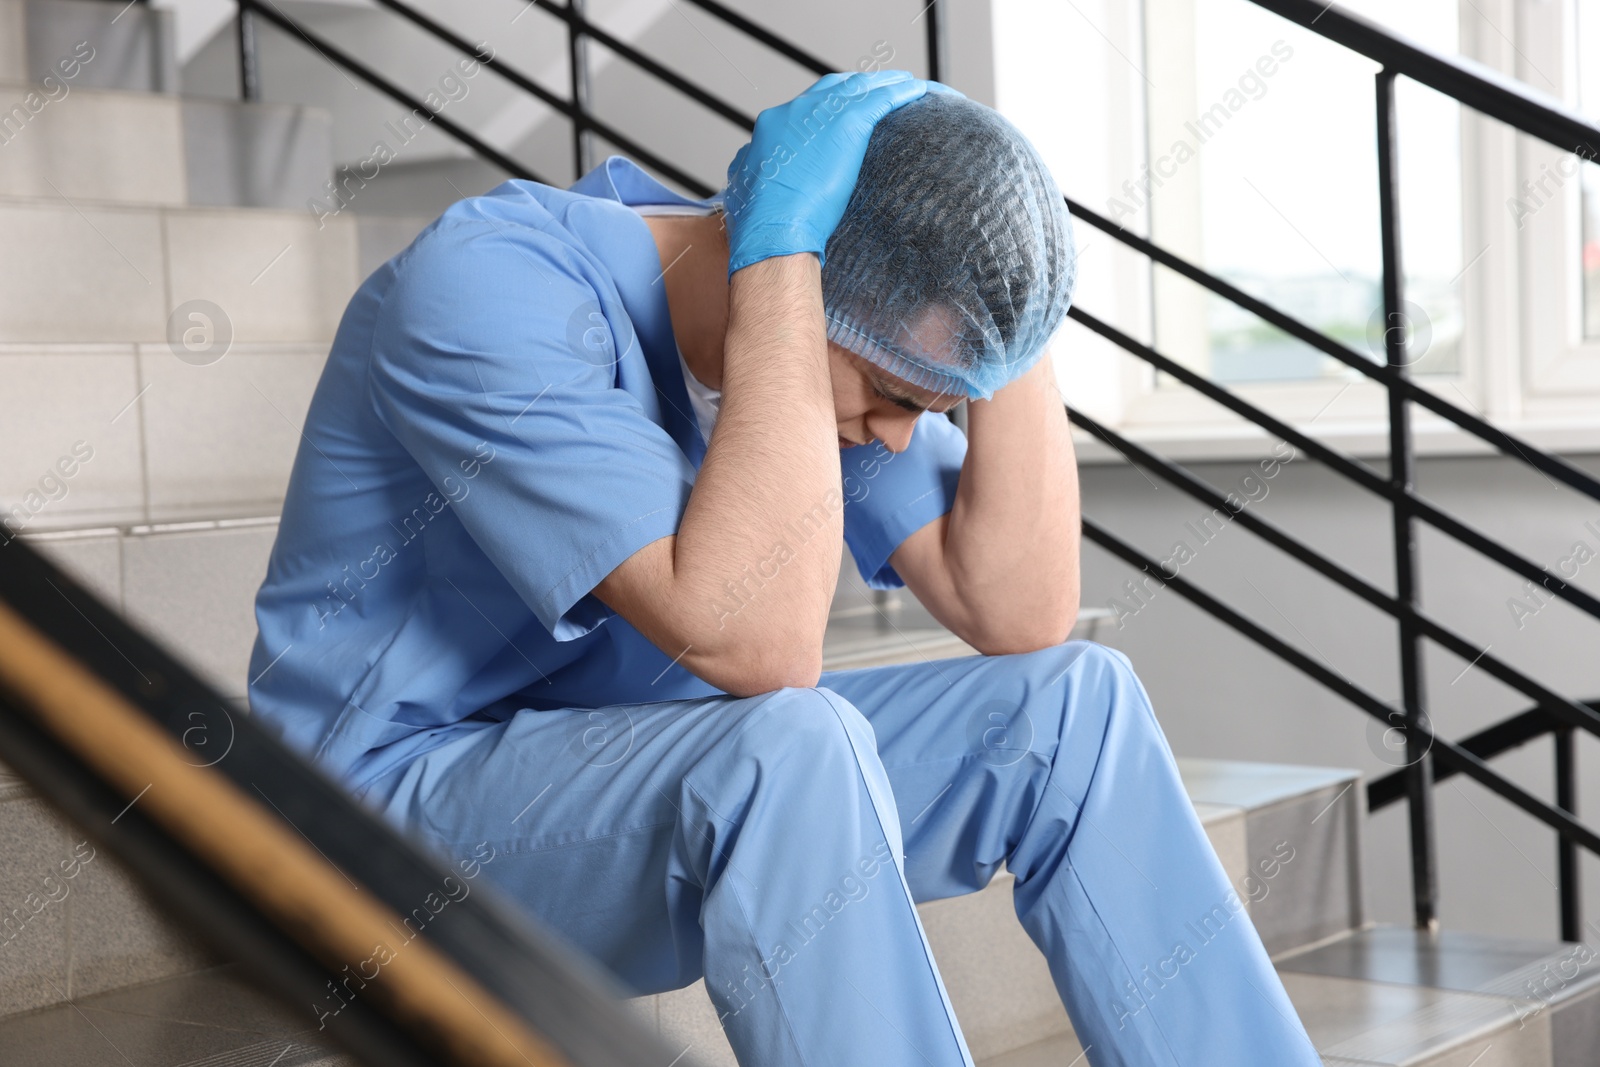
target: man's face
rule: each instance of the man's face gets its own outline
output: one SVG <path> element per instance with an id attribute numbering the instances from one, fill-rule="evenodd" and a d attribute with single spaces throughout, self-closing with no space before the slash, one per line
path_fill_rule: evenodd
<path id="1" fill-rule="evenodd" d="M 894 454 L 904 451 L 911 439 L 915 421 L 924 411 L 947 412 L 963 398 L 953 394 L 939 394 L 908 384 L 830 340 L 828 344 L 835 411 L 841 449 L 878 440 Z"/>

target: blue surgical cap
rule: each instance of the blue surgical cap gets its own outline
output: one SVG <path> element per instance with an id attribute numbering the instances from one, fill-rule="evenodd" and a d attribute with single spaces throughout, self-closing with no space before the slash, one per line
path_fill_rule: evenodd
<path id="1" fill-rule="evenodd" d="M 904 381 L 935 392 L 985 399 L 1032 367 L 1067 313 L 1075 278 L 1075 253 L 1069 216 L 1059 190 L 1036 150 L 1015 127 L 993 110 L 956 93 L 932 92 L 891 112 L 874 128 L 856 185 L 841 221 L 828 241 L 821 279 L 828 338 Z"/>

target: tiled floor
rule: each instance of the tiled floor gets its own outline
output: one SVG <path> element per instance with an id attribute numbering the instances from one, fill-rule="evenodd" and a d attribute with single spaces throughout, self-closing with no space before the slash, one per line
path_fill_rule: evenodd
<path id="1" fill-rule="evenodd" d="M 1551 943 L 1450 932 L 1430 937 L 1399 927 L 1370 929 L 1278 963 L 1285 986 L 1327 1067 L 1593 1067 L 1600 1062 L 1600 973 L 1586 950 Z M 982 1067 L 1082 1067 L 1088 1062 L 1074 1037 L 1065 1034 L 982 1062 Z M 1579 968 L 1569 961 L 1586 958 L 1592 961 Z"/>
<path id="2" fill-rule="evenodd" d="M 300 1067 L 355 1067 L 352 1061 L 316 1043 L 309 1010 L 303 1018 L 275 1004 L 241 980 L 232 965 L 140 986 L 117 990 L 0 1020 L 0 1063 L 38 1067 Z"/>
<path id="3" fill-rule="evenodd" d="M 1552 943 L 1451 931 L 1431 935 L 1406 927 L 1378 927 L 1330 944 L 1280 959 L 1279 968 L 1297 972 L 1469 992 L 1497 991 L 1512 995 L 1531 996 L 1533 991 L 1502 989 L 1507 976 L 1550 958 Z M 1593 965 L 1582 969 L 1593 972 Z"/>
<path id="4" fill-rule="evenodd" d="M 1279 962 L 1285 985 L 1326 1064 L 1423 1067 L 1591 1067 L 1600 1048 L 1600 976 L 1588 964 L 1558 989 L 1548 976 L 1573 973 L 1560 962 L 1574 950 L 1512 939 L 1453 933 L 1426 939 L 1405 928 L 1376 928 Z M 233 967 L 221 967 L 187 976 L 115 991 L 0 1020 L 0 1063 L 48 1067 L 354 1067 L 354 1063 L 318 1043 L 310 1021 L 274 1004 L 242 981 Z M 982 1061 L 982 1067 L 1064 1067 L 1088 1062 L 1070 1034 Z M 1528 989 L 1543 974 L 1548 984 Z M 1531 994 L 1544 988 L 1543 1002 Z M 1524 991 L 1517 997 L 1507 983 Z"/>
<path id="5" fill-rule="evenodd" d="M 1406 927 L 1378 927 L 1277 961 L 1285 983 L 1315 1041 L 1332 1063 L 1352 1062 L 1453 1067 L 1457 1062 L 1482 1067 L 1587 1067 L 1600 1062 L 1600 971 L 1593 948 L 1455 931 L 1425 934 Z"/>

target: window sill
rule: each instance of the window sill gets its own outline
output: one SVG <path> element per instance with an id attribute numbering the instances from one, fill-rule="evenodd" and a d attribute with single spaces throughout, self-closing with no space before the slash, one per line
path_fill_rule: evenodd
<path id="1" fill-rule="evenodd" d="M 1225 424 L 1115 427 L 1120 434 L 1161 457 L 1185 463 L 1206 462 L 1254 461 L 1268 455 L 1278 438 L 1252 425 L 1236 422 Z M 1545 419 L 1495 422 L 1497 427 L 1541 449 L 1562 456 L 1600 454 L 1600 419 Z M 1315 426 L 1290 424 L 1345 455 L 1360 459 L 1385 459 L 1388 454 L 1387 420 L 1325 421 Z M 1426 457 L 1458 457 L 1496 455 L 1497 448 L 1443 420 L 1413 409 L 1413 434 L 1416 455 Z M 1073 430 L 1079 465 L 1092 466 L 1126 463 L 1126 457 L 1079 429 Z"/>

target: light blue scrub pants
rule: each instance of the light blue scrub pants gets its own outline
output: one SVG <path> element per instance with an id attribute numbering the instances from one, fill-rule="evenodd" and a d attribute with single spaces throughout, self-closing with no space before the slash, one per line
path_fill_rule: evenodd
<path id="1" fill-rule="evenodd" d="M 973 1063 L 912 904 L 980 890 L 1004 863 L 1015 876 L 1014 907 L 1044 957 L 1093 1067 L 1296 1067 L 1321 1063 L 1196 817 L 1142 686 L 1122 653 L 1078 640 L 1031 653 L 825 673 L 818 688 L 784 689 L 756 697 L 666 701 L 591 710 L 523 711 L 420 758 L 369 795 L 390 818 L 454 856 L 487 839 L 498 851 L 482 873 L 640 994 L 680 988 L 703 976 L 733 1049 L 746 1067 L 954 1067 Z"/>

